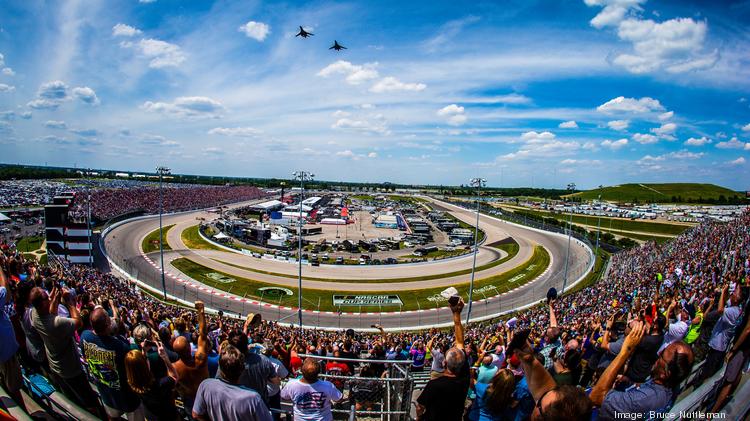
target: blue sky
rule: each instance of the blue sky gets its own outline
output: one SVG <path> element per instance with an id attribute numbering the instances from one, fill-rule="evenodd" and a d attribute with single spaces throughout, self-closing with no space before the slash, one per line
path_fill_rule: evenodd
<path id="1" fill-rule="evenodd" d="M 296 168 L 313 171 L 319 179 L 459 185 L 479 175 L 493 186 L 563 187 L 571 181 L 583 188 L 627 182 L 712 182 L 743 191 L 750 188 L 750 1 L 585 0 L 477 2 L 280 2 L 171 0 L 129 1 L 79 0 L 60 1 L 10 0 L 0 6 L 0 162 L 143 170 L 165 165 L 180 173 L 285 178 Z M 299 24 L 316 34 L 307 39 L 293 37 Z M 328 50 L 334 39 L 349 48 L 341 52 Z"/>

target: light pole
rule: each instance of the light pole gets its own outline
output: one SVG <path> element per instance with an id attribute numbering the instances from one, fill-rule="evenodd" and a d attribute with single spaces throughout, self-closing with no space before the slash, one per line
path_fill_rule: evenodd
<path id="1" fill-rule="evenodd" d="M 481 192 L 480 189 L 486 184 L 486 180 L 481 178 L 470 178 L 470 185 L 477 188 L 477 199 L 476 218 L 474 242 L 474 248 L 472 268 L 470 280 L 470 284 L 468 301 L 468 305 L 466 323 L 468 325 L 470 321 L 473 301 L 473 288 L 475 276 L 476 261 L 478 249 L 479 216 L 480 210 L 480 202 L 479 197 Z"/>
<path id="2" fill-rule="evenodd" d="M 299 327 L 302 328 L 302 229 L 303 225 L 302 220 L 302 202 L 304 198 L 304 181 L 312 181 L 314 174 L 307 171 L 295 171 L 293 174 L 294 179 L 300 181 L 300 189 L 301 187 L 299 206 L 298 231 L 298 315 Z"/>
<path id="3" fill-rule="evenodd" d="M 597 229 L 596 247 L 596 251 L 595 254 L 598 255 L 598 251 L 600 238 L 600 231 L 601 215 L 601 211 L 600 209 L 597 213 L 598 218 Z M 600 192 L 598 196 L 598 206 L 601 207 L 601 189 L 604 187 L 600 184 L 599 187 Z"/>
<path id="4" fill-rule="evenodd" d="M 569 258 L 570 252 L 572 220 L 572 214 L 573 212 L 571 207 L 570 212 L 570 218 L 568 226 L 568 240 L 567 247 L 565 264 L 563 285 L 560 294 L 564 293 L 568 278 Z M 576 187 L 575 183 L 570 183 L 567 185 L 567 189 L 570 195 L 574 190 L 575 192 Z"/>
<path id="5" fill-rule="evenodd" d="M 89 265 L 93 268 L 93 247 L 91 239 L 92 234 L 91 213 L 91 195 L 89 190 L 87 197 L 87 234 L 88 238 L 89 258 Z"/>
<path id="6" fill-rule="evenodd" d="M 155 171 L 159 174 L 159 245 L 161 268 L 161 279 L 164 299 L 166 302 L 167 298 L 165 280 L 165 274 L 163 250 L 163 226 L 162 222 L 163 204 L 163 190 L 162 186 L 163 180 L 163 176 L 169 174 L 171 170 L 169 168 L 162 166 L 158 166 Z"/>

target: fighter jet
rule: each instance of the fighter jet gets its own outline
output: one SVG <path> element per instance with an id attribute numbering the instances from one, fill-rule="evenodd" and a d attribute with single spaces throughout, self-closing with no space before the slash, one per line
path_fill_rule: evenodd
<path id="1" fill-rule="evenodd" d="M 304 29 L 302 26 L 299 26 L 300 31 L 294 36 L 298 37 L 302 36 L 300 37 L 306 38 L 310 36 L 314 36 L 314 34 L 306 31 Z"/>
<path id="2" fill-rule="evenodd" d="M 329 50 L 332 49 L 339 51 L 343 49 L 347 49 L 347 48 L 341 45 L 335 40 L 333 46 L 329 48 Z"/>

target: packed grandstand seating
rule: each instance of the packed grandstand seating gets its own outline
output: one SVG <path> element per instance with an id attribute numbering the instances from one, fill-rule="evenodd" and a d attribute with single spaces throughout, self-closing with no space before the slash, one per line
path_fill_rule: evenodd
<path id="1" fill-rule="evenodd" d="M 18 405 L 23 405 L 21 374 L 50 382 L 54 389 L 97 417 L 140 419 L 270 419 L 279 415 L 278 409 L 290 404 L 294 420 L 330 420 L 339 401 L 352 401 L 357 411 L 374 409 L 376 399 L 322 378 L 328 373 L 372 379 L 390 375 L 383 361 L 408 361 L 410 372 L 430 372 L 430 379 L 412 402 L 419 420 L 495 420 L 518 419 L 575 420 L 629 418 L 648 419 L 668 412 L 678 397 L 699 386 L 726 364 L 723 381 L 705 410 L 718 412 L 738 383 L 750 359 L 750 321 L 748 307 L 748 276 L 750 272 L 750 212 L 728 223 L 706 222 L 665 244 L 648 243 L 613 256 L 606 276 L 595 284 L 498 320 L 461 325 L 462 300 L 453 307 L 454 329 L 379 333 L 301 329 L 266 321 L 256 325 L 247 320 L 205 314 L 202 303 L 195 303 L 195 310 L 162 304 L 118 277 L 87 267 L 53 262 L 43 266 L 24 261 L 11 245 L 3 245 L 0 255 L 0 300 L 5 312 L 0 318 L 2 385 Z M 101 216 L 113 215 L 131 205 L 114 205 L 122 197 L 110 192 L 102 195 Z M 321 357 L 362 358 L 363 362 L 321 361 Z M 224 193 L 226 200 L 252 191 L 229 189 Z M 689 373 L 702 362 L 697 374 L 685 385 Z M 177 197 L 169 202 L 176 210 L 182 204 Z"/>
<path id="2" fill-rule="evenodd" d="M 187 187 L 164 187 L 163 192 L 163 212 L 173 212 L 192 209 L 207 208 L 224 204 L 260 198 L 264 195 L 263 191 L 254 186 L 191 186 Z M 152 213 L 158 213 L 160 201 L 160 192 L 157 186 L 111 189 L 97 189 L 91 191 L 91 210 L 92 218 L 99 221 L 105 221 L 118 216 L 135 212 Z M 76 197 L 76 205 L 78 212 L 82 213 L 86 211 L 86 195 L 81 194 Z"/>

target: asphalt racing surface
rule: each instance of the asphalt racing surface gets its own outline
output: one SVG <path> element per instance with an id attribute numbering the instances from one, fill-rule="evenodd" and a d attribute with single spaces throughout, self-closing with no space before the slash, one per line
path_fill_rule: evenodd
<path id="1" fill-rule="evenodd" d="M 262 314 L 265 319 L 297 324 L 297 309 L 259 302 L 208 288 L 184 275 L 169 263 L 174 259 L 184 257 L 203 265 L 236 276 L 279 285 L 297 287 L 297 279 L 254 272 L 231 266 L 237 265 L 275 273 L 297 275 L 297 264 L 253 257 L 227 251 L 187 249 L 181 238 L 182 231 L 201 222 L 201 218 L 208 220 L 218 218 L 217 214 L 204 211 L 192 211 L 163 216 L 163 226 L 176 225 L 168 231 L 167 242 L 173 250 L 164 252 L 167 295 L 190 302 L 200 298 L 210 308 L 237 315 L 253 312 Z M 475 293 L 471 320 L 505 312 L 534 303 L 543 298 L 551 286 L 561 289 L 563 281 L 568 237 L 508 223 L 485 215 L 480 215 L 480 227 L 486 234 L 486 245 L 511 236 L 519 245 L 519 253 L 507 262 L 476 273 L 476 280 L 512 269 L 530 258 L 535 245 L 542 245 L 550 253 L 551 264 L 547 271 L 533 281 L 496 297 L 490 297 L 494 292 Z M 303 280 L 303 288 L 331 290 L 332 294 L 338 290 L 354 291 L 361 290 L 408 294 L 412 289 L 450 286 L 468 282 L 470 275 L 406 282 L 358 283 L 356 279 L 382 279 L 421 276 L 458 271 L 472 267 L 471 255 L 426 263 L 372 266 L 322 265 L 318 267 L 303 266 L 303 276 L 342 280 L 338 281 Z M 310 327 L 368 329 L 372 324 L 379 323 L 387 329 L 415 328 L 450 324 L 451 314 L 446 303 L 425 302 L 422 310 L 400 312 L 397 307 L 383 307 L 382 312 L 359 313 L 356 306 L 337 312 L 303 311 L 303 325 Z M 143 283 L 162 291 L 158 251 L 145 256 L 140 248 L 143 238 L 158 227 L 158 215 L 126 222 L 105 233 L 103 241 L 105 252 L 116 265 Z M 568 273 L 568 287 L 588 272 L 593 256 L 590 249 L 573 239 L 571 243 Z M 459 219 L 473 225 L 477 216 L 474 212 L 429 197 L 434 207 L 446 210 Z M 477 258 L 477 266 L 496 260 L 505 254 L 497 249 L 481 246 Z M 251 202 L 244 202 L 229 207 L 244 206 Z"/>

